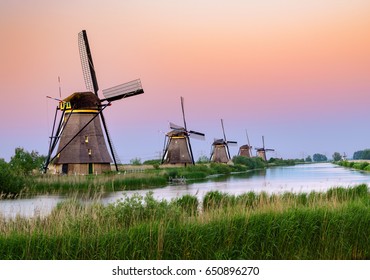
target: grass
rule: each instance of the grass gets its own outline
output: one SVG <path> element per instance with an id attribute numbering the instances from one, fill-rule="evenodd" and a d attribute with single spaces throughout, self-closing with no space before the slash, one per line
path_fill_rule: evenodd
<path id="1" fill-rule="evenodd" d="M 165 186 L 173 179 L 180 178 L 188 180 L 205 180 L 208 176 L 219 175 L 230 175 L 230 174 L 265 168 L 270 165 L 293 165 L 295 162 L 291 160 L 276 160 L 270 164 L 261 160 L 260 158 L 247 158 L 238 156 L 233 158 L 234 163 L 230 164 L 212 163 L 183 166 L 159 166 L 156 162 L 153 166 L 147 165 L 130 165 L 120 166 L 120 173 L 112 172 L 99 175 L 77 175 L 63 176 L 47 174 L 41 175 L 21 175 L 13 172 L 8 164 L 0 162 L 0 196 L 3 197 L 25 196 L 49 193 L 60 194 L 72 193 L 76 191 L 87 193 L 116 191 L 125 190 L 134 190 L 147 189 Z"/>
<path id="2" fill-rule="evenodd" d="M 185 167 L 169 167 L 157 169 L 149 168 L 137 169 L 141 172 L 134 172 L 130 169 L 125 172 L 118 173 L 112 172 L 107 174 L 97 175 L 57 176 L 53 175 L 31 176 L 25 178 L 25 188 L 22 189 L 22 196 L 28 195 L 50 193 L 55 193 L 64 194 L 78 191 L 91 193 L 104 191 L 105 192 L 125 190 L 134 190 L 147 189 L 166 186 L 172 178 L 184 178 L 187 180 L 199 180 L 206 179 L 208 175 L 223 174 L 230 174 L 233 172 L 244 172 L 248 169 L 240 165 L 230 165 L 211 163 L 213 164 L 202 164 L 192 165 Z"/>
<path id="3" fill-rule="evenodd" d="M 293 194 L 272 195 L 251 192 L 237 196 L 219 192 L 209 192 L 201 202 L 197 197 L 188 195 L 169 201 L 156 201 L 150 192 L 145 196 L 124 197 L 116 203 L 104 206 L 97 201 L 87 205 L 81 204 L 77 198 L 62 202 L 45 218 L 6 220 L 0 217 L 0 259 L 189 259 L 370 259 L 370 193 L 366 184 L 350 188 L 334 188 L 325 193 Z"/>

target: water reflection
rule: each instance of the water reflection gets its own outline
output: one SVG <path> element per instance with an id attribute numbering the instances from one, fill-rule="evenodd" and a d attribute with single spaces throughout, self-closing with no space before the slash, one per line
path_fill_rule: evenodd
<path id="1" fill-rule="evenodd" d="M 347 169 L 328 163 L 318 164 L 300 165 L 284 167 L 276 167 L 267 169 L 244 173 L 235 174 L 231 176 L 223 176 L 211 178 L 209 180 L 200 182 L 190 182 L 180 185 L 170 185 L 164 188 L 152 189 L 154 197 L 159 200 L 164 199 L 170 200 L 186 194 L 195 195 L 201 200 L 207 192 L 216 190 L 238 195 L 250 191 L 259 192 L 264 191 L 268 193 L 298 192 L 325 191 L 331 187 L 340 186 L 347 187 L 363 183 L 370 184 L 370 173 Z M 0 214 L 6 217 L 13 218 L 17 215 L 28 217 L 48 215 L 51 211 L 58 203 L 67 198 L 60 196 L 46 196 L 46 195 L 28 199 L 8 200 L 0 200 Z M 123 191 L 107 193 L 100 199 L 103 204 L 113 203 L 127 195 L 128 196 L 137 193 L 144 196 L 148 191 L 143 189 L 142 191 Z"/>

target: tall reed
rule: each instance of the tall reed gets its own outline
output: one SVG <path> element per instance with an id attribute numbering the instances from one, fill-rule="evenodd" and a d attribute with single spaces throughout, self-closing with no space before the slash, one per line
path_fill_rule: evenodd
<path id="1" fill-rule="evenodd" d="M 45 218 L 7 220 L 0 217 L 0 259 L 7 259 L 370 259 L 370 194 L 366 184 L 351 188 L 334 188 L 325 193 L 269 195 L 265 193 L 248 193 L 238 196 L 214 192 L 207 195 L 201 203 L 195 196 L 188 196 L 168 201 L 164 200 L 156 201 L 150 192 L 144 196 L 125 197 L 113 204 L 104 206 L 97 201 L 83 205 L 76 197 L 61 203 Z"/>

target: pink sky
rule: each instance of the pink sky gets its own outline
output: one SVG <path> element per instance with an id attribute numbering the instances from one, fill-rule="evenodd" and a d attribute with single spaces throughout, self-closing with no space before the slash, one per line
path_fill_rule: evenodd
<path id="1" fill-rule="evenodd" d="M 206 141 L 192 141 L 196 158 L 201 154 L 209 155 L 213 139 L 222 136 L 220 118 L 224 119 L 227 136 L 241 145 L 246 142 L 245 129 L 248 129 L 251 144 L 256 147 L 261 145 L 261 136 L 264 135 L 268 146 L 277 150 L 269 155 L 289 158 L 306 156 L 318 152 L 330 157 L 336 151 L 350 155 L 355 151 L 370 147 L 367 106 L 370 102 L 370 2 L 365 0 L 345 1 L 326 0 L 296 1 L 292 0 L 278 1 L 171 1 L 62 1 L 58 4 L 47 1 L 4 1 L 0 5 L 0 94 L 2 98 L 0 156 L 8 160 L 18 146 L 46 154 L 56 102 L 45 99 L 46 95 L 58 97 L 58 75 L 62 81 L 62 93 L 64 97 L 76 91 L 85 90 L 78 52 L 77 35 L 82 29 L 87 29 L 100 87 L 102 89 L 141 77 L 145 94 L 117 102 L 107 111 L 106 116 L 112 137 L 121 159 L 126 162 L 135 157 L 146 159 L 157 157 L 163 146 L 163 134 L 159 131 L 168 131 L 168 121 L 181 124 L 180 96 L 184 96 L 188 127 L 206 133 Z M 232 154 L 237 154 L 237 148 L 232 148 Z"/>

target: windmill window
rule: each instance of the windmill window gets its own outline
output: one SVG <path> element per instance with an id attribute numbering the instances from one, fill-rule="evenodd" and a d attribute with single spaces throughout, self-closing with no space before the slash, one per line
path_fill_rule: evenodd
<path id="1" fill-rule="evenodd" d="M 92 150 L 90 149 L 88 149 L 88 155 L 91 156 L 92 154 Z"/>
<path id="2" fill-rule="evenodd" d="M 88 140 L 88 136 L 85 136 L 85 143 L 88 143 L 89 139 Z"/>

